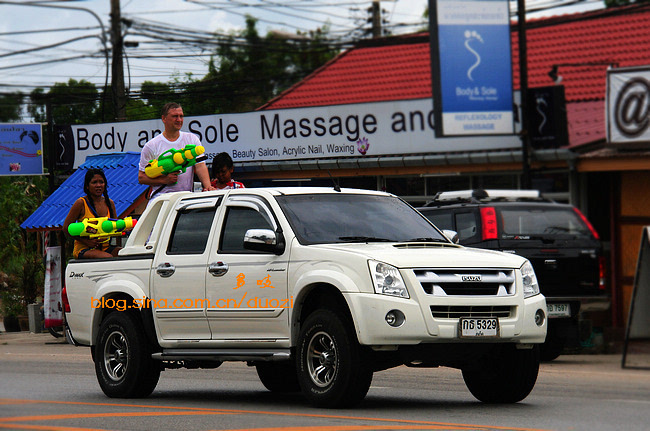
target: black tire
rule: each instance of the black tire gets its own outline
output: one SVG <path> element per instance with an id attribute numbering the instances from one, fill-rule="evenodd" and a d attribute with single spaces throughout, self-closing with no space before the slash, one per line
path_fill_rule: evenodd
<path id="1" fill-rule="evenodd" d="M 263 385 L 271 392 L 281 393 L 300 392 L 300 387 L 298 380 L 294 361 L 283 361 L 281 362 L 261 362 L 256 364 L 257 373 Z"/>
<path id="2" fill-rule="evenodd" d="M 331 310 L 317 310 L 307 317 L 301 329 L 298 340 L 296 364 L 298 380 L 303 393 L 312 404 L 319 407 L 333 408 L 338 407 L 353 407 L 363 400 L 370 386 L 372 379 L 372 366 L 364 361 L 364 352 L 357 340 L 351 322 Z"/>
<path id="3" fill-rule="evenodd" d="M 463 369 L 462 374 L 467 387 L 475 398 L 486 403 L 517 403 L 527 397 L 534 387 L 537 378 L 540 362 L 538 345 L 531 349 L 516 349 L 514 345 L 504 345 L 500 354 L 488 358 L 477 367 Z"/>
<path id="4" fill-rule="evenodd" d="M 115 311 L 109 314 L 100 326 L 98 338 L 95 348 L 95 368 L 98 381 L 102 390 L 107 396 L 117 398 L 137 398 L 149 396 L 155 388 L 159 379 L 161 368 L 160 363 L 151 358 L 151 347 L 145 335 L 141 321 L 137 315 L 131 313 Z"/>
<path id="5" fill-rule="evenodd" d="M 64 336 L 65 334 L 65 327 L 63 326 L 59 326 L 55 327 L 47 327 L 48 331 L 52 336 L 56 338 L 60 338 Z"/>
<path id="6" fill-rule="evenodd" d="M 562 353 L 564 349 L 564 344 L 565 344 L 563 339 L 551 337 L 551 338 L 547 335 L 546 341 L 540 345 L 540 357 L 541 361 L 545 362 L 549 362 L 554 360 L 558 358 Z"/>

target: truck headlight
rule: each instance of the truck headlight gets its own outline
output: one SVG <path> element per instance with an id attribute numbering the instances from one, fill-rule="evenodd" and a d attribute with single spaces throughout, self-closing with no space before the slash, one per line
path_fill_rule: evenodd
<path id="1" fill-rule="evenodd" d="M 529 261 L 526 261 L 520 270 L 521 270 L 523 282 L 524 294 L 525 298 L 531 297 L 540 293 L 538 281 L 532 265 Z"/>
<path id="2" fill-rule="evenodd" d="M 370 272 L 374 287 L 376 293 L 381 294 L 395 296 L 405 298 L 410 298 L 404 282 L 397 268 L 391 265 L 371 260 L 369 262 Z"/>

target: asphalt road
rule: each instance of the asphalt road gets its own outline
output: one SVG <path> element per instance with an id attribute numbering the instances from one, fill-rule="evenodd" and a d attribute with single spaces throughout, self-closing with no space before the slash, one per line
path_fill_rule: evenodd
<path id="1" fill-rule="evenodd" d="M 242 363 L 227 363 L 215 370 L 169 370 L 164 372 L 154 393 L 146 399 L 113 399 L 105 397 L 98 386 L 88 348 L 73 347 L 47 334 L 0 333 L 0 429 L 25 430 L 226 430 L 313 430 L 332 431 L 355 430 L 590 430 L 650 430 L 650 370 L 621 368 L 621 355 L 566 355 L 551 363 L 542 365 L 537 384 L 531 395 L 522 402 L 511 405 L 485 405 L 475 400 L 466 388 L 459 371 L 445 368 L 425 369 L 401 367 L 377 373 L 367 397 L 359 407 L 342 410 L 316 409 L 307 404 L 300 394 L 280 395 L 269 393 L 261 384 L 254 369 Z"/>

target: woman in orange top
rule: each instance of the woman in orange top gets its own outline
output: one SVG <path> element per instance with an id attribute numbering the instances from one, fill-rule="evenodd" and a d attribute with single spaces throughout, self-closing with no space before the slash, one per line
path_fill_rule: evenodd
<path id="1" fill-rule="evenodd" d="M 85 176 L 84 183 L 84 192 L 87 194 L 77 199 L 71 208 L 64 222 L 64 233 L 68 235 L 68 226 L 72 223 L 81 221 L 87 218 L 107 217 L 112 218 L 117 218 L 114 202 L 108 197 L 106 177 L 102 169 L 94 169 L 89 169 Z M 121 247 L 111 246 L 109 241 L 102 241 L 95 238 L 81 237 L 75 237 L 73 256 L 78 259 L 85 258 L 105 258 L 117 256 Z"/>

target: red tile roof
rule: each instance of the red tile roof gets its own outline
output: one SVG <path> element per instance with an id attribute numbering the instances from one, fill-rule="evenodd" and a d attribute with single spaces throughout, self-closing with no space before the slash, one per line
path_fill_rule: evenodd
<path id="1" fill-rule="evenodd" d="M 563 77 L 561 84 L 565 86 L 571 147 L 604 139 L 606 70 L 610 63 L 618 67 L 650 65 L 650 5 L 643 4 L 527 21 L 528 86 L 533 87 L 554 85 L 548 74 L 553 65 L 559 65 L 557 73 Z M 372 41 L 344 52 L 300 82 L 263 106 L 259 109 L 276 109 L 396 100 L 418 99 L 432 97 L 428 34 L 416 34 Z M 512 33 L 513 81 L 515 89 L 519 88 L 519 64 L 517 28 L 514 24 Z M 380 46 L 368 46 L 373 43 Z"/>
<path id="2" fill-rule="evenodd" d="M 557 73 L 563 77 L 561 84 L 565 86 L 565 94 L 567 102 L 605 99 L 607 65 L 619 67 L 650 65 L 650 4 L 641 6 L 623 7 L 602 10 L 580 14 L 567 15 L 529 22 L 527 31 L 528 79 L 529 87 L 545 86 L 554 84 L 548 74 L 553 65 L 559 65 Z M 512 31 L 513 60 L 513 81 L 515 88 L 519 88 L 519 69 L 518 38 L 517 31 Z"/>

